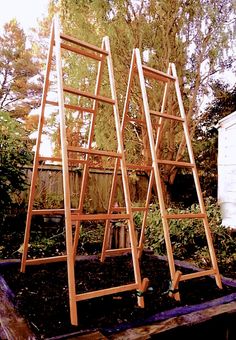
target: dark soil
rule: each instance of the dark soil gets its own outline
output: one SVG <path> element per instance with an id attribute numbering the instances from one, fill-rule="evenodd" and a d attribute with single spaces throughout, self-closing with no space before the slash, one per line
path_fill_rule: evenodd
<path id="1" fill-rule="evenodd" d="M 222 290 L 218 289 L 213 278 L 207 277 L 199 278 L 180 283 L 181 302 L 177 302 L 169 297 L 167 293 L 169 285 L 169 271 L 167 263 L 149 254 L 143 254 L 141 261 L 142 278 L 148 277 L 150 281 L 149 289 L 145 294 L 145 309 L 138 308 L 136 292 L 131 291 L 84 301 L 77 303 L 78 309 L 79 327 L 71 326 L 68 301 L 68 289 L 66 263 L 58 263 L 36 266 L 28 266 L 25 274 L 19 272 L 19 265 L 0 266 L 0 273 L 5 279 L 15 295 L 14 302 L 20 314 L 25 317 L 34 333 L 41 339 L 73 332 L 98 329 L 112 328 L 122 323 L 133 322 L 144 319 L 159 312 L 181 306 L 197 304 L 236 292 L 236 288 L 224 286 Z M 105 262 L 101 264 L 97 256 L 90 256 L 76 262 L 76 289 L 78 293 L 110 287 L 134 282 L 131 255 L 125 255 L 117 257 L 107 258 Z"/>

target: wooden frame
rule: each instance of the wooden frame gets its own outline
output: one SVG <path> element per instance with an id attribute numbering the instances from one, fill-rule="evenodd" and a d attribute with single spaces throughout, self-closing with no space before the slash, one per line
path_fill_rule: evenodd
<path id="1" fill-rule="evenodd" d="M 171 282 L 172 290 L 176 290 L 180 281 L 191 279 L 207 275 L 214 275 L 218 287 L 222 289 L 222 284 L 215 253 L 210 230 L 206 213 L 195 162 L 187 122 L 180 91 L 175 65 L 170 63 L 166 74 L 146 66 L 142 64 L 139 49 L 133 50 L 123 114 L 122 126 L 122 135 L 124 135 L 125 124 L 129 120 L 127 116 L 128 114 L 132 84 L 135 75 L 137 75 L 141 90 L 141 97 L 144 113 L 152 161 L 152 166 L 145 165 L 132 164 L 131 169 L 142 170 L 150 170 L 150 177 L 145 206 L 139 208 L 139 211 L 144 211 L 141 232 L 138 245 L 139 257 L 143 249 L 144 241 L 144 234 L 153 184 L 155 186 L 158 196 L 166 246 L 168 262 L 170 270 Z M 169 222 L 172 219 L 201 219 L 203 222 L 208 247 L 212 266 L 211 269 L 191 274 L 183 274 L 176 270 L 170 237 Z M 178 167 L 189 168 L 192 172 L 200 208 L 200 213 L 175 214 L 168 214 L 164 199 L 159 166 L 160 164 L 172 165 Z M 175 160 L 158 159 L 157 152 L 160 141 L 161 127 L 166 119 L 174 120 L 182 124 L 184 134 L 190 161 L 186 162 Z M 160 113 L 149 109 L 149 105 L 145 81 L 145 77 L 154 79 L 165 84 L 161 108 Z M 171 115 L 166 112 L 166 106 L 169 83 L 173 82 L 179 108 L 180 116 Z M 109 225 L 107 223 L 101 260 L 105 259 L 106 255 L 111 253 L 115 250 L 108 249 L 110 233 Z M 151 114 L 159 117 L 157 132 L 155 142 L 153 135 L 153 128 L 151 118 Z M 114 195 L 116 188 L 114 184 L 110 200 L 110 212 L 120 209 L 116 207 L 112 208 L 112 204 L 114 204 Z M 113 182 L 116 183 L 116 179 L 118 167 L 117 165 L 114 171 L 114 177 Z M 172 296 L 179 301 L 180 298 L 179 293 L 175 292 Z M 125 249 L 119 250 L 115 253 L 125 252 Z M 138 211 L 134 207 L 132 211 Z M 126 251 L 130 251 L 127 247 Z"/>
<path id="2" fill-rule="evenodd" d="M 128 181 L 121 131 L 111 54 L 109 41 L 109 37 L 104 37 L 100 48 L 84 42 L 64 34 L 60 33 L 59 20 L 56 16 L 53 22 L 51 32 L 41 107 L 36 148 L 29 199 L 26 225 L 21 266 L 21 271 L 24 272 L 27 265 L 40 264 L 52 262 L 67 261 L 69 296 L 71 324 L 78 325 L 77 314 L 77 301 L 88 299 L 110 294 L 132 290 L 137 290 L 138 305 L 144 308 L 144 299 L 141 293 L 147 289 L 148 281 L 146 278 L 142 281 L 140 272 L 137 248 L 137 243 L 132 214 Z M 75 287 L 75 256 L 79 238 L 81 221 L 91 221 L 104 220 L 108 224 L 112 220 L 127 220 L 131 245 L 131 251 L 135 282 L 116 287 L 108 288 L 85 293 L 77 294 Z M 120 168 L 125 202 L 124 212 L 114 214 L 109 208 L 106 213 L 100 214 L 83 214 L 83 208 L 90 166 L 89 157 L 92 154 L 113 157 Z M 53 215 L 60 214 L 65 216 L 66 244 L 66 255 L 47 258 L 27 259 L 29 241 L 32 215 Z M 33 208 L 35 193 L 36 182 L 38 175 L 39 160 L 61 160 L 62 164 L 64 203 L 64 209 L 40 209 L 38 210 Z M 63 85 L 62 63 L 61 50 L 62 48 L 98 61 L 98 72 L 94 95 L 89 93 Z M 66 104 L 64 102 L 64 93 L 66 92 L 89 98 L 93 101 L 93 108 L 88 110 L 92 115 L 87 146 L 86 148 L 78 148 L 67 145 L 67 141 L 65 115 L 65 108 L 69 107 L 73 109 L 83 110 L 81 106 Z M 112 106 L 117 140 L 117 152 L 93 150 L 92 143 L 94 135 L 96 114 L 100 100 Z M 61 157 L 40 157 L 40 146 L 43 127 L 45 120 L 44 118 L 46 104 L 59 107 L 60 128 Z M 69 152 L 83 153 L 85 158 L 81 161 L 84 165 L 79 204 L 77 209 L 71 209 L 71 203 L 69 172 L 68 168 L 70 161 L 80 163 L 80 160 L 72 159 L 68 156 Z M 58 95 L 57 101 L 51 101 L 47 100 L 47 96 L 49 89 L 49 79 L 54 48 L 55 49 L 56 65 L 56 71 Z M 105 62 L 107 63 L 109 80 L 111 93 L 111 99 L 100 95 L 101 83 Z M 63 43 L 63 40 L 76 45 L 76 47 Z M 75 231 L 73 236 L 72 227 L 72 222 L 75 223 Z"/>

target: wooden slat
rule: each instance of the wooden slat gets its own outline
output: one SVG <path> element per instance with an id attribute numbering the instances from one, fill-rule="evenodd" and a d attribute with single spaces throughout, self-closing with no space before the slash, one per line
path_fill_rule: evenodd
<path id="1" fill-rule="evenodd" d="M 61 47 L 66 50 L 68 50 L 75 53 L 91 58 L 98 61 L 101 61 L 102 57 L 100 55 L 88 52 L 87 50 L 83 50 L 70 45 L 69 45 L 62 43 L 61 42 Z"/>
<path id="2" fill-rule="evenodd" d="M 78 105 L 68 104 L 65 103 L 64 106 L 65 108 L 75 110 L 82 112 L 86 112 L 93 113 L 95 112 L 92 108 L 82 107 Z M 54 101 L 47 100 L 46 103 L 46 104 L 54 106 L 58 106 L 58 102 Z"/>
<path id="3" fill-rule="evenodd" d="M 129 219 L 131 215 L 127 214 L 89 214 L 74 214 L 72 211 L 72 221 L 90 221 L 108 220 L 112 220 Z"/>
<path id="4" fill-rule="evenodd" d="M 215 275 L 216 274 L 216 270 L 212 269 L 208 269 L 210 270 L 205 270 L 201 271 L 188 274 L 184 274 L 180 277 L 180 281 L 183 281 L 195 278 L 211 275 Z"/>
<path id="5" fill-rule="evenodd" d="M 150 171 L 152 170 L 152 166 L 145 165 L 141 165 L 128 163 L 129 164 L 126 164 L 128 170 L 135 170 L 146 171 Z"/>
<path id="6" fill-rule="evenodd" d="M 146 124 L 145 120 L 133 118 L 131 118 L 127 116 L 125 117 L 125 121 L 130 122 L 136 123 L 140 125 L 145 125 Z"/>
<path id="7" fill-rule="evenodd" d="M 77 89 L 71 88 L 73 87 L 64 86 L 63 89 L 65 92 L 76 95 L 85 97 L 91 99 L 92 99 L 114 105 L 115 103 L 115 101 L 113 99 L 99 95 L 95 95 L 87 92 L 81 91 Z"/>
<path id="8" fill-rule="evenodd" d="M 65 210 L 63 209 L 35 209 L 33 210 L 32 211 L 32 215 L 63 215 L 65 214 Z"/>
<path id="9" fill-rule="evenodd" d="M 61 256 L 49 257 L 45 258 L 29 259 L 26 260 L 26 264 L 29 265 L 38 265 L 46 263 L 61 262 L 66 261 L 67 259 L 67 255 L 63 255 Z"/>
<path id="10" fill-rule="evenodd" d="M 131 290 L 135 290 L 138 288 L 138 284 L 134 283 L 133 284 L 129 284 L 120 286 L 103 289 L 79 294 L 76 295 L 76 301 L 81 301 L 97 297 L 114 294 Z"/>
<path id="11" fill-rule="evenodd" d="M 144 207 L 131 207 L 132 212 L 134 212 L 145 211 L 149 209 L 145 207 Z M 114 207 L 113 206 L 112 211 L 116 212 L 125 211 L 126 209 L 126 207 Z"/>
<path id="12" fill-rule="evenodd" d="M 184 122 L 184 119 L 181 117 L 180 117 L 173 115 L 163 113 L 156 111 L 150 110 L 150 114 L 153 115 L 160 117 L 169 119 L 178 121 L 183 122 Z"/>
<path id="13" fill-rule="evenodd" d="M 109 151 L 100 150 L 85 148 L 78 147 L 68 146 L 68 151 L 75 152 L 83 153 L 88 154 L 92 154 L 97 155 L 111 157 L 116 158 L 120 158 L 123 156 L 120 153 Z"/>
<path id="14" fill-rule="evenodd" d="M 165 82 L 171 81 L 175 81 L 176 79 L 176 78 L 170 75 L 160 71 L 152 68 L 145 65 L 142 65 L 143 71 L 144 76 L 145 76 L 156 79 L 157 80 Z"/>
<path id="15" fill-rule="evenodd" d="M 162 217 L 169 219 L 196 219 L 205 218 L 206 216 L 206 214 L 202 213 L 181 213 L 183 214 L 179 213 L 181 214 L 168 214 Z"/>
<path id="16" fill-rule="evenodd" d="M 105 251 L 108 256 L 110 255 L 113 256 L 124 254 L 130 252 L 131 252 L 131 248 L 129 247 L 125 248 L 120 248 L 112 249 L 108 249 Z"/>
<path id="17" fill-rule="evenodd" d="M 88 49 L 98 53 L 102 54 L 106 56 L 108 56 L 108 52 L 107 51 L 93 45 L 80 40 L 73 37 L 67 35 L 63 33 L 61 33 L 60 36 L 60 38 L 71 43 L 73 43 L 80 46 Z"/>
<path id="18" fill-rule="evenodd" d="M 179 167 L 185 167 L 194 168 L 194 164 L 186 162 L 177 161 L 167 160 L 157 159 L 157 162 L 158 164 L 171 165 Z"/>

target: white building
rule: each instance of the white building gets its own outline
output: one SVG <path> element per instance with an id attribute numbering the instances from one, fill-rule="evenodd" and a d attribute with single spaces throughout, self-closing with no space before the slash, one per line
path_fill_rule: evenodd
<path id="1" fill-rule="evenodd" d="M 218 129 L 219 133 L 218 146 L 218 201 L 220 205 L 221 209 L 222 217 L 222 225 L 230 227 L 236 229 L 236 111 L 219 121 Z"/>

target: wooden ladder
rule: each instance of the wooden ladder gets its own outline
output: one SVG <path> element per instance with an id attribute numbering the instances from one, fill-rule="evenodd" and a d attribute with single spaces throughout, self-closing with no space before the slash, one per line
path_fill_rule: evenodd
<path id="1" fill-rule="evenodd" d="M 141 280 L 140 270 L 137 249 L 137 243 L 131 208 L 130 195 L 121 132 L 120 123 L 110 47 L 109 38 L 104 36 L 101 49 L 60 32 L 59 20 L 56 16 L 53 22 L 51 32 L 42 99 L 36 147 L 30 191 L 22 258 L 21 271 L 25 273 L 26 265 L 40 264 L 52 262 L 67 261 L 68 280 L 71 324 L 78 325 L 77 310 L 77 302 L 91 298 L 133 290 L 137 290 L 138 305 L 144 308 L 144 300 L 142 293 L 147 287 L 148 279 Z M 134 282 L 124 285 L 77 294 L 75 284 L 75 258 L 80 232 L 80 221 L 108 221 L 112 220 L 123 220 L 128 224 L 134 275 Z M 95 166 L 91 160 L 92 156 L 116 159 L 120 166 L 125 204 L 125 211 L 116 215 L 109 210 L 104 213 L 94 214 L 84 213 L 83 209 L 86 190 L 88 183 L 89 169 Z M 66 255 L 44 258 L 28 259 L 28 252 L 32 215 L 43 215 L 52 216 L 57 214 L 65 216 L 66 248 Z M 39 163 L 47 160 L 61 162 L 62 166 L 63 182 L 64 209 L 34 209 L 34 204 Z M 64 85 L 62 63 L 62 49 L 93 60 L 98 62 L 98 71 L 94 94 Z M 117 141 L 117 151 L 96 150 L 93 146 L 93 140 L 96 127 L 96 115 L 100 103 L 111 105 L 114 117 L 114 125 Z M 40 155 L 40 146 L 43 128 L 45 124 L 45 105 L 56 106 L 59 112 L 60 126 L 61 157 L 46 157 Z M 73 111 L 88 112 L 91 116 L 88 140 L 86 146 L 80 147 L 71 145 L 67 137 L 66 122 L 66 108 Z M 77 209 L 71 207 L 71 196 L 69 170 L 71 164 L 83 165 L 83 174 L 79 201 Z M 48 100 L 50 77 L 52 70 L 52 61 L 55 53 L 56 63 L 57 93 L 57 101 Z M 72 104 L 64 99 L 66 93 L 91 100 L 92 108 Z M 101 96 L 102 79 L 105 62 L 108 68 L 108 75 L 111 97 Z M 73 225 L 75 230 L 73 234 Z"/>
<path id="2" fill-rule="evenodd" d="M 149 173 L 149 180 L 145 205 L 142 207 L 132 207 L 133 213 L 137 211 L 143 212 L 142 225 L 139 239 L 138 250 L 140 256 L 143 251 L 145 230 L 153 185 L 157 191 L 166 247 L 171 279 L 170 295 L 179 301 L 180 297 L 178 290 L 179 281 L 182 281 L 208 275 L 214 275 L 218 288 L 222 288 L 221 278 L 220 276 L 208 221 L 193 153 L 190 136 L 183 104 L 177 75 L 175 65 L 170 62 L 167 73 L 162 72 L 142 64 L 139 49 L 134 49 L 133 51 L 130 69 L 121 127 L 123 137 L 127 122 L 132 121 L 146 126 L 151 156 L 151 160 L 152 164 L 137 164 L 127 164 L 128 169 L 139 171 L 145 171 Z M 199 219 L 203 221 L 207 244 L 209 251 L 212 268 L 189 274 L 183 274 L 178 270 L 176 270 L 170 236 L 170 220 L 182 220 L 184 219 Z M 193 177 L 200 209 L 200 213 L 185 213 L 177 214 L 169 213 L 165 203 L 161 178 L 160 166 L 167 165 L 182 168 L 186 168 L 191 169 Z M 173 120 L 179 124 L 182 124 L 183 133 L 184 133 L 189 161 L 162 159 L 158 158 L 158 150 L 161 138 L 161 130 L 166 120 Z M 164 83 L 164 92 L 160 112 L 149 109 L 149 104 L 145 81 L 150 80 Z M 138 83 L 140 87 L 142 104 L 142 109 L 144 112 L 144 119 L 131 119 L 129 116 L 131 91 L 135 77 L 138 77 Z M 120 249 L 109 249 L 109 241 L 111 233 L 110 225 L 107 222 L 101 258 L 102 262 L 108 254 L 114 253 L 127 252 L 130 248 Z M 169 114 L 166 111 L 166 105 L 169 87 L 174 85 L 174 89 L 178 104 L 179 115 Z M 110 211 L 122 211 L 123 207 L 116 207 L 114 204 L 114 197 L 116 189 L 115 185 L 117 176 L 118 166 L 114 170 L 113 188 L 110 199 Z M 158 117 L 158 122 L 154 139 L 154 129 L 152 121 L 152 117 Z"/>

